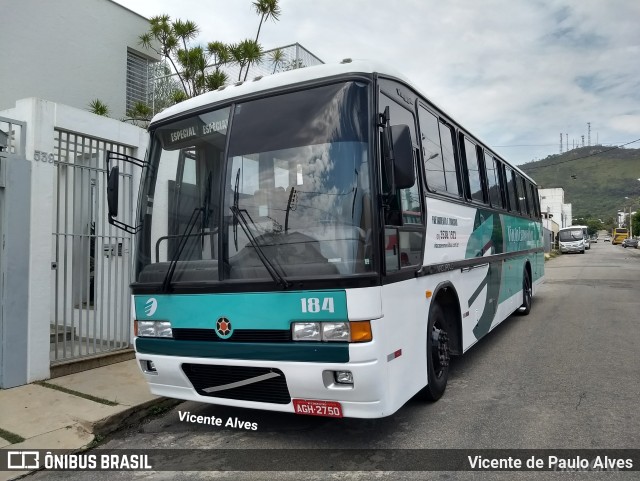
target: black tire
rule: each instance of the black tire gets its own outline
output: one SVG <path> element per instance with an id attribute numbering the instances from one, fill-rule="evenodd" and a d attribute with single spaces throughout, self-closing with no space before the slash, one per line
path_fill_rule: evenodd
<path id="1" fill-rule="evenodd" d="M 523 303 L 517 312 L 520 315 L 526 316 L 530 313 L 532 304 L 532 286 L 530 277 L 528 271 L 525 269 L 523 276 Z"/>
<path id="2" fill-rule="evenodd" d="M 427 362 L 428 384 L 420 391 L 419 396 L 423 399 L 430 402 L 434 402 L 441 398 L 446 388 L 449 372 L 449 360 L 450 354 L 448 334 L 444 329 L 446 325 L 444 312 L 438 304 L 432 306 L 429 318 L 427 333 L 427 344 L 426 348 Z"/>

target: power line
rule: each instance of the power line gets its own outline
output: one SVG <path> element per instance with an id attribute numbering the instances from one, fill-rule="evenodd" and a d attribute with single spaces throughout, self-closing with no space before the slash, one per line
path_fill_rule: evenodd
<path id="1" fill-rule="evenodd" d="M 531 170 L 553 166 L 558 165 L 565 163 L 583 159 L 608 152 L 633 143 L 640 141 L 640 138 L 615 147 L 597 152 L 584 156 L 565 160 L 554 163 L 532 167 L 519 166 L 523 171 L 527 172 Z"/>

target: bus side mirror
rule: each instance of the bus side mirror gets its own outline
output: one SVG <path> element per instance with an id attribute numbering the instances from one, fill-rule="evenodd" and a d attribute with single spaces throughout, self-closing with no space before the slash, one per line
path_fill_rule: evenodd
<path id="1" fill-rule="evenodd" d="M 148 165 L 146 162 L 124 154 L 112 151 L 106 151 L 107 180 L 107 195 L 108 217 L 108 223 L 131 234 L 135 234 L 140 230 L 140 226 L 132 226 L 115 219 L 118 215 L 119 191 L 119 185 L 120 179 L 118 162 L 127 162 L 142 168 Z"/>
<path id="2" fill-rule="evenodd" d="M 393 151 L 393 161 L 394 183 L 396 188 L 401 189 L 409 188 L 415 184 L 415 172 L 413 162 L 413 148 L 409 126 L 405 125 L 396 125 L 390 127 L 391 133 L 391 140 Z"/>
<path id="3" fill-rule="evenodd" d="M 111 169 L 107 174 L 107 192 L 108 214 L 110 218 L 117 217 L 118 213 L 118 206 L 119 184 L 119 166 L 115 165 Z"/>

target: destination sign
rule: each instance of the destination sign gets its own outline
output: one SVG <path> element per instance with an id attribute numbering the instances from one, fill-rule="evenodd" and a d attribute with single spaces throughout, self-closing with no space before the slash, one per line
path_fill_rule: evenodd
<path id="1" fill-rule="evenodd" d="M 208 139 L 214 137 L 216 134 L 226 136 L 228 125 L 229 108 L 222 110 L 203 114 L 162 127 L 157 130 L 159 134 L 164 148 L 170 150 L 194 145 L 195 141 L 202 139 Z"/>

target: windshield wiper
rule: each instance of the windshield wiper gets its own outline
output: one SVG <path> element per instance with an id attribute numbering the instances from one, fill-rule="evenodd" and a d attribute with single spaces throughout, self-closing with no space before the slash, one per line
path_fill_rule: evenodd
<path id="1" fill-rule="evenodd" d="M 277 284 L 284 289 L 288 288 L 290 284 L 286 280 L 277 270 L 271 261 L 267 257 L 252 233 L 248 224 L 241 211 L 236 204 L 229 207 L 234 217 L 234 220 L 238 222 L 258 256 L 258 257 L 263 264 L 270 275 Z"/>
<path id="2" fill-rule="evenodd" d="M 171 259 L 169 266 L 162 285 L 162 292 L 166 293 L 170 292 L 171 281 L 179 260 L 186 245 L 199 218 L 202 212 L 203 224 L 201 230 L 203 234 L 205 225 L 207 224 L 210 213 L 210 199 L 212 187 L 212 174 L 210 173 L 207 180 L 207 184 L 204 195 L 203 205 L 194 209 L 183 233 L 180 237 L 180 241 L 179 245 Z"/>
<path id="3" fill-rule="evenodd" d="M 179 259 L 189 239 L 199 217 L 199 214 L 206 208 L 202 207 L 196 207 L 192 213 L 185 230 L 180 239 L 180 243 L 171 259 L 167 272 L 163 281 L 162 288 L 162 293 L 168 293 L 170 289 L 171 280 L 175 271 Z"/>
<path id="4" fill-rule="evenodd" d="M 237 209 L 239 201 L 239 188 L 240 168 L 238 168 L 236 176 L 235 184 L 234 189 L 233 206 Z M 238 244 L 237 231 L 238 219 L 234 214 L 233 225 L 234 244 L 236 252 L 238 249 Z"/>

